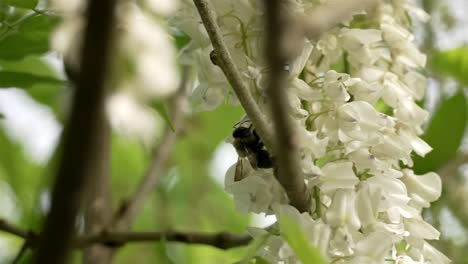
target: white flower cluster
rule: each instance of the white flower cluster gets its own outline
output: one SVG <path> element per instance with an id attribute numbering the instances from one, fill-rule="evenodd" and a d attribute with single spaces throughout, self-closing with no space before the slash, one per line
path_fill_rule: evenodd
<path id="1" fill-rule="evenodd" d="M 415 102 L 423 98 L 427 79 L 420 73 L 426 62 L 426 58 L 413 43 L 414 37 L 408 29 L 410 25 L 409 14 L 426 21 L 428 15 L 406 0 L 381 0 L 375 10 L 353 14 L 353 19 L 345 21 L 325 34 L 316 42 L 305 40 L 301 53 L 289 66 L 289 85 L 287 92 L 301 153 L 301 165 L 307 184 L 314 196 L 311 212 L 301 214 L 285 202 L 283 189 L 279 188 L 271 169 L 242 168 L 243 179 L 235 181 L 233 165 L 226 176 L 226 189 L 232 193 L 239 209 L 248 212 L 263 212 L 281 217 L 288 216 L 296 220 L 310 240 L 331 264 L 377 264 L 384 263 L 415 264 L 442 264 L 451 262 L 425 240 L 439 239 L 439 232 L 421 218 L 421 212 L 441 195 L 441 180 L 437 174 L 414 175 L 412 153 L 423 156 L 432 150 L 419 136 L 423 132 L 421 127 L 428 118 L 428 113 Z M 241 71 L 253 95 L 262 109 L 265 101 L 264 92 L 268 70 L 262 57 L 263 18 L 261 0 L 227 1 L 212 1 L 224 39 L 229 48 L 235 63 Z M 209 57 L 212 47 L 191 1 L 185 1 L 173 22 L 191 37 L 192 41 L 185 50 L 187 57 L 197 62 L 200 83 L 193 94 L 194 103 L 201 109 L 213 109 L 231 96 L 229 85 L 218 67 L 211 62 Z M 284 238 L 272 235 L 258 254 L 272 263 L 299 263 Z M 290 11 L 306 17 L 311 10 L 328 1 L 289 0 Z"/>
<path id="2" fill-rule="evenodd" d="M 169 96 L 177 89 L 179 81 L 179 75 L 176 57 L 177 50 L 164 24 L 163 17 L 172 14 L 176 9 L 176 1 L 170 0 L 144 0 L 139 7 L 130 1 L 118 1 L 116 13 L 114 50 L 112 52 L 112 75 L 107 84 L 116 92 L 108 98 L 108 114 L 112 124 L 116 129 L 129 136 L 135 137 L 148 143 L 154 139 L 155 129 L 155 117 L 151 110 L 142 103 Z M 56 30 L 51 40 L 52 48 L 62 54 L 69 67 L 75 70 L 79 68 L 80 49 L 84 22 L 84 9 L 86 1 L 80 0 L 53 0 L 51 9 L 63 15 L 63 22 Z"/>

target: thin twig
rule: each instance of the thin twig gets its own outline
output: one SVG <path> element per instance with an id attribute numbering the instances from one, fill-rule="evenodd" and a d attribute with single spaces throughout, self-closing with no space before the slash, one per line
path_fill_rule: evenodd
<path id="1" fill-rule="evenodd" d="M 84 192 L 92 182 L 97 169 L 92 167 L 95 154 L 101 147 L 101 136 L 97 132 L 102 118 L 101 111 L 104 111 L 104 84 L 108 67 L 108 59 L 110 54 L 112 29 L 114 17 L 115 0 L 101 0 L 99 1 L 87 1 L 87 20 L 85 25 L 79 73 L 69 119 L 65 129 L 63 151 L 57 172 L 52 195 L 51 208 L 46 220 L 37 251 L 33 258 L 33 263 L 42 264 L 59 264 L 66 263 L 75 233 L 75 221 L 82 204 Z"/>
<path id="2" fill-rule="evenodd" d="M 310 207 L 309 198 L 309 193 L 306 187 L 303 175 L 300 170 L 298 146 L 295 140 L 293 122 L 288 112 L 288 99 L 285 91 L 288 85 L 288 73 L 284 68 L 291 59 L 290 53 L 287 49 L 286 45 L 289 40 L 285 39 L 288 23 L 285 10 L 281 8 L 281 0 L 265 0 L 266 32 L 266 37 L 265 41 L 266 49 L 266 58 L 269 64 L 270 71 L 269 84 L 266 90 L 275 132 L 274 149 L 276 154 L 277 166 L 277 170 L 276 177 L 285 190 L 289 198 L 292 205 L 302 212 L 308 212 Z"/>
<path id="3" fill-rule="evenodd" d="M 0 219 L 0 231 L 2 231 L 15 235 L 24 239 L 26 239 L 30 238 L 31 234 L 31 232 L 27 230 L 23 229 L 8 222 L 6 220 Z"/>
<path id="4" fill-rule="evenodd" d="M 265 116 L 260 110 L 249 89 L 245 84 L 233 60 L 220 32 L 215 13 L 208 0 L 193 0 L 201 17 L 202 21 L 212 43 L 216 57 L 217 64 L 221 69 L 232 87 L 243 108 L 252 122 L 261 139 L 269 150 L 272 151 L 272 141 L 271 130 L 265 118 Z"/>
<path id="5" fill-rule="evenodd" d="M 183 72 L 182 80 L 179 89 L 172 99 L 171 105 L 172 121 L 175 131 L 172 131 L 171 128 L 167 127 L 161 140 L 160 144 L 156 150 L 150 166 L 144 178 L 139 182 L 138 186 L 129 199 L 122 204 L 116 215 L 112 226 L 118 229 L 127 228 L 133 223 L 138 213 L 143 206 L 146 200 L 154 190 L 155 187 L 160 177 L 164 171 L 175 142 L 178 132 L 180 132 L 184 119 L 184 105 L 186 102 L 187 92 L 190 80 L 190 71 L 187 67 Z"/>
<path id="6" fill-rule="evenodd" d="M 163 241 L 179 242 L 187 244 L 199 244 L 210 245 L 217 248 L 226 249 L 243 246 L 247 245 L 252 239 L 249 235 L 224 233 L 199 233 L 169 232 L 103 232 L 98 234 L 83 236 L 78 238 L 75 242 L 75 247 L 84 247 L 88 245 L 98 243 L 113 246 L 118 246 L 132 242 L 151 242 L 165 240 Z"/>
<path id="7" fill-rule="evenodd" d="M 95 234 L 78 236 L 72 243 L 73 246 L 79 248 L 84 248 L 94 244 L 101 244 L 109 246 L 120 246 L 127 243 L 146 242 L 155 242 L 163 240 L 166 241 L 177 242 L 189 244 L 204 244 L 223 249 L 244 246 L 250 243 L 252 237 L 247 234 L 236 234 L 223 232 L 217 233 L 187 232 L 170 231 L 162 232 L 110 232 L 105 231 Z M 25 230 L 5 221 L 0 219 L 0 231 L 4 231 L 25 239 L 28 243 L 29 246 L 33 247 L 36 245 L 38 237 L 34 232 Z"/>

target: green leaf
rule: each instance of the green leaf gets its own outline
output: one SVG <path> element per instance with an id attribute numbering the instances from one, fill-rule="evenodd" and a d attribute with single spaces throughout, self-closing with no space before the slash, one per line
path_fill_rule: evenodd
<path id="1" fill-rule="evenodd" d="M 304 264 L 326 264 L 318 249 L 312 246 L 309 241 L 306 237 L 304 232 L 296 221 L 286 215 L 282 215 L 282 216 L 278 218 L 278 221 L 283 238 L 287 241 L 289 245 L 293 250 L 300 261 Z"/>
<path id="2" fill-rule="evenodd" d="M 0 115 L 0 119 L 4 119 L 5 117 L 1 112 Z"/>
<path id="3" fill-rule="evenodd" d="M 13 60 L 20 59 L 28 55 L 39 54 L 43 54 L 49 50 L 49 45 L 48 41 L 40 39 L 29 39 L 24 35 L 20 33 L 15 33 L 8 36 L 0 41 L 0 59 Z"/>
<path id="4" fill-rule="evenodd" d="M 179 32 L 179 33 L 175 35 L 175 39 L 176 45 L 179 50 L 186 46 L 190 41 L 191 39 L 188 35 L 182 32 Z"/>
<path id="5" fill-rule="evenodd" d="M 237 264 L 249 264 L 255 257 L 255 256 L 260 249 L 268 240 L 268 239 L 271 235 L 270 233 L 266 233 L 262 235 L 259 235 L 261 236 L 255 238 L 253 242 L 250 243 L 247 253 L 241 261 L 234 263 Z"/>
<path id="6" fill-rule="evenodd" d="M 19 27 L 19 30 L 22 34 L 31 39 L 35 39 L 48 40 L 51 32 L 57 25 L 60 20 L 57 16 L 45 15 L 34 15 L 30 16 L 23 20 Z"/>
<path id="7" fill-rule="evenodd" d="M 31 9 L 35 8 L 38 2 L 38 0 L 0 0 L 0 4 L 3 4 L 21 8 Z"/>
<path id="8" fill-rule="evenodd" d="M 0 88 L 9 88 L 14 87 L 19 88 L 23 88 L 27 89 L 35 84 L 41 83 L 54 84 L 63 84 L 63 81 L 50 77 L 37 75 L 29 73 L 18 72 L 6 71 L 0 71 Z"/>
<path id="9" fill-rule="evenodd" d="M 454 78 L 461 83 L 468 86 L 468 47 L 463 47 L 450 50 L 435 52 L 432 58 L 431 63 L 432 68 L 436 73 L 448 75 Z"/>
<path id="10" fill-rule="evenodd" d="M 31 15 L 21 21 L 17 31 L 8 35 L 4 38 L 0 40 L 0 59 L 11 60 L 15 60 L 23 58 L 26 56 L 36 54 L 45 54 L 49 49 L 49 37 L 52 30 L 59 21 L 58 17 L 45 15 Z"/>
<path id="11" fill-rule="evenodd" d="M 172 131 L 175 132 L 175 129 L 169 116 L 169 114 L 165 103 L 163 102 L 158 101 L 151 104 L 152 108 L 156 110 L 163 118 Z"/>
<path id="12" fill-rule="evenodd" d="M 14 191 L 18 205 L 22 213 L 21 221 L 32 227 L 34 222 L 38 221 L 38 213 L 36 200 L 34 196 L 39 187 L 41 172 L 42 174 L 42 167 L 29 159 L 21 145 L 14 142 L 0 129 L 0 180 L 6 181 L 12 189 Z"/>
<path id="13" fill-rule="evenodd" d="M 442 101 L 435 112 L 424 135 L 422 137 L 434 150 L 422 158 L 418 156 L 414 157 L 414 171 L 419 174 L 422 174 L 431 171 L 435 171 L 455 156 L 458 149 L 462 141 L 467 123 L 467 105 L 465 96 L 462 90 L 452 97 Z"/>

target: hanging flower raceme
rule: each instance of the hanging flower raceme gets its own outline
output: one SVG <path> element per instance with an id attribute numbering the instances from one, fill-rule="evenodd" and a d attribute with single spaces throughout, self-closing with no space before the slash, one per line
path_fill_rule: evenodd
<path id="1" fill-rule="evenodd" d="M 128 1 L 118 1 L 116 12 L 116 23 L 114 29 L 114 49 L 112 53 L 113 66 L 111 76 L 107 82 L 113 92 L 108 99 L 107 108 L 110 121 L 115 129 L 128 136 L 136 138 L 146 143 L 152 142 L 155 137 L 157 116 L 143 103 L 165 98 L 171 95 L 177 89 L 179 81 L 179 75 L 177 63 L 177 50 L 164 22 L 164 17 L 173 13 L 176 8 L 176 1 L 170 0 L 159 1 L 151 0 L 140 1 L 139 6 Z M 66 1 L 54 0 L 52 4 L 52 9 L 63 16 L 63 22 L 56 30 L 51 40 L 52 47 L 63 56 L 67 69 L 75 71 L 79 68 L 80 48 L 84 23 L 84 6 L 87 1 L 81 0 Z"/>
<path id="2" fill-rule="evenodd" d="M 441 181 L 436 173 L 417 175 L 411 170 L 413 153 L 424 157 L 432 148 L 419 137 L 423 131 L 421 127 L 428 118 L 428 113 L 416 103 L 424 97 L 426 79 L 421 73 L 427 59 L 413 43 L 414 37 L 409 28 L 409 14 L 427 21 L 427 15 L 408 0 L 394 1 L 381 0 L 375 10 L 356 13 L 354 19 L 345 21 L 322 35 L 317 41 L 304 40 L 302 53 L 289 64 L 289 86 L 287 90 L 290 115 L 294 122 L 300 148 L 301 168 L 307 185 L 314 197 L 310 212 L 300 213 L 288 204 L 285 194 L 276 181 L 272 169 L 234 166 L 227 172 L 226 190 L 233 194 L 236 205 L 241 211 L 274 214 L 279 218 L 286 216 L 295 220 L 309 240 L 331 264 L 350 264 L 411 263 L 438 264 L 449 263 L 448 259 L 425 240 L 439 239 L 439 232 L 421 218 L 421 211 L 441 195 Z M 261 55 L 263 22 L 261 1 L 236 1 L 218 0 L 213 2 L 221 30 L 236 65 L 242 71 L 245 82 L 261 108 L 265 101 L 264 91 L 268 69 Z M 230 95 L 226 80 L 221 77 L 219 69 L 208 61 L 208 54 L 212 49 L 192 2 L 185 0 L 173 23 L 192 38 L 192 42 L 186 47 L 184 55 L 187 60 L 200 60 L 198 71 L 200 84 L 194 92 L 196 106 L 202 109 L 213 109 Z M 296 256 L 282 236 L 272 233 L 257 254 L 272 263 L 298 263 Z M 291 10 L 301 16 L 307 17 L 309 11 L 328 1 L 292 1 L 287 1 Z M 251 229 L 252 236 L 259 236 L 268 231 Z M 243 177 L 235 178 L 239 172 Z"/>

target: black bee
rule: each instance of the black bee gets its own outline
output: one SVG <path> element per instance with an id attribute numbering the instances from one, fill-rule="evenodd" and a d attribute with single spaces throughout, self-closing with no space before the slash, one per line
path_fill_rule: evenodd
<path id="1" fill-rule="evenodd" d="M 236 125 L 234 130 L 232 136 L 234 140 L 233 144 L 239 156 L 239 158 L 236 169 L 236 173 L 235 180 L 237 181 L 243 178 L 242 172 L 243 168 L 243 158 L 247 158 L 249 162 L 253 169 L 262 168 L 272 168 L 274 165 L 274 159 L 269 153 L 266 149 L 264 145 L 253 126 L 247 119 L 246 121 L 242 121 Z"/>

